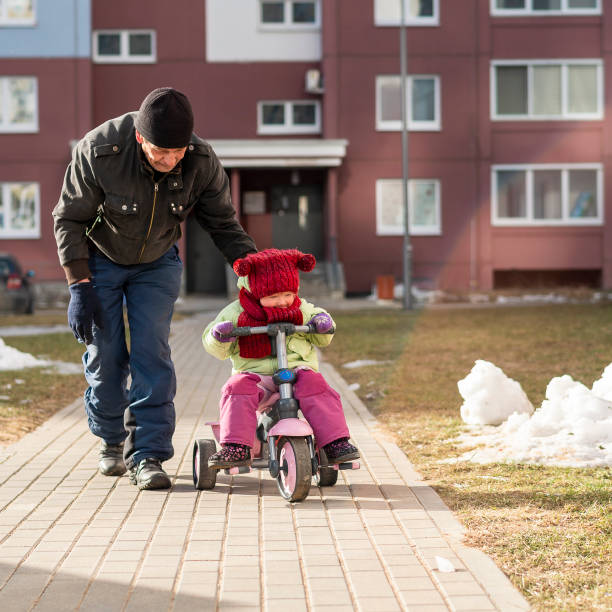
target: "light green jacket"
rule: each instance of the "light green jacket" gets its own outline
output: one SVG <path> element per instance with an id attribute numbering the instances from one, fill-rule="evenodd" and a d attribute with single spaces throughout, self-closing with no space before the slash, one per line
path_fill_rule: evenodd
<path id="1" fill-rule="evenodd" d="M 238 316 L 244 311 L 238 299 L 223 309 L 211 323 L 206 327 L 202 338 L 205 349 L 213 356 L 222 360 L 231 359 L 234 373 L 246 371 L 264 375 L 272 375 L 278 366 L 276 357 L 269 356 L 261 358 L 244 358 L 239 355 L 239 340 L 224 343 L 217 341 L 210 332 L 212 328 L 217 322 L 230 321 L 237 327 Z M 315 347 L 323 347 L 329 345 L 333 337 L 333 334 L 321 334 L 297 333 L 288 338 L 287 348 L 288 364 L 289 368 L 305 367 L 318 372 L 318 360 Z M 327 313 L 324 309 L 317 307 L 301 298 L 301 309 L 303 316 L 303 324 L 307 324 L 316 314 Z M 243 285 L 241 276 L 238 285 Z"/>

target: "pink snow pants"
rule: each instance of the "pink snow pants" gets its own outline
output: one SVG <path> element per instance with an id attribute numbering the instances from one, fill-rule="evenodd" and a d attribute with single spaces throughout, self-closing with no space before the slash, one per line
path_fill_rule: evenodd
<path id="1" fill-rule="evenodd" d="M 344 415 L 339 394 L 329 386 L 321 374 L 308 369 L 296 369 L 297 379 L 293 389 L 295 398 L 299 401 L 301 411 L 313 430 L 318 445 L 323 446 L 339 438 L 350 436 Z M 261 378 L 251 372 L 233 374 L 223 386 L 220 403 L 220 443 L 238 443 L 252 447 L 257 424 L 257 408 L 267 392 L 259 385 Z"/>

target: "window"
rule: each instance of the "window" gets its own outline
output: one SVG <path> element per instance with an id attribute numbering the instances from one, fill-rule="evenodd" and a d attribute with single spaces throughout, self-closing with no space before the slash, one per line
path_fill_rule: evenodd
<path id="1" fill-rule="evenodd" d="M 12 26 L 35 25 L 35 4 L 34 0 L 0 0 L 0 26 Z"/>
<path id="2" fill-rule="evenodd" d="M 408 26 L 439 26 L 439 0 L 403 0 L 404 6 L 405 24 Z M 399 26 L 401 19 L 401 7 L 400 0 L 374 0 L 374 20 L 376 26 Z"/>
<path id="3" fill-rule="evenodd" d="M 295 29 L 314 29 L 320 27 L 320 5 L 319 0 L 302 1 L 294 0 L 260 0 L 259 20 L 261 26 L 267 29 L 284 29 L 288 28 Z"/>
<path id="4" fill-rule="evenodd" d="M 603 69 L 601 60 L 592 60 L 528 61 L 493 61 L 491 68 L 491 107 L 493 119 L 502 120 L 524 119 L 545 120 L 578 119 L 595 120 L 603 118 Z"/>
<path id="5" fill-rule="evenodd" d="M 97 31 L 93 33 L 93 60 L 98 63 L 152 63 L 156 61 L 156 44 L 155 32 L 151 30 L 120 30 L 115 31 Z"/>
<path id="6" fill-rule="evenodd" d="M 411 179 L 408 181 L 409 217 L 410 235 L 441 235 L 440 188 L 440 181 L 433 179 Z M 404 235 L 404 221 L 402 183 L 402 179 L 379 179 L 376 184 L 376 235 Z"/>
<path id="7" fill-rule="evenodd" d="M 34 77 L 12 76 L 10 77 L 0 77 L 0 132 L 27 133 L 38 131 L 37 79 Z"/>
<path id="8" fill-rule="evenodd" d="M 441 129 L 440 108 L 440 82 L 439 77 L 430 75 L 412 75 L 407 78 L 406 89 L 407 113 L 408 129 L 415 131 L 437 131 Z M 401 112 L 401 77 L 394 75 L 388 76 L 377 76 L 376 81 L 376 129 L 382 131 L 397 131 L 402 129 Z"/>
<path id="9" fill-rule="evenodd" d="M 0 183 L 0 238 L 40 238 L 40 204 L 39 185 L 35 183 Z"/>
<path id="10" fill-rule="evenodd" d="M 501 165 L 492 167 L 492 225 L 601 225 L 603 211 L 602 169 L 600 164 L 572 164 L 563 166 L 553 165 L 521 165 L 511 166 Z"/>
<path id="11" fill-rule="evenodd" d="M 318 102 L 304 101 L 267 101 L 258 103 L 258 134 L 316 133 L 321 132 L 320 121 L 320 107 Z"/>
<path id="12" fill-rule="evenodd" d="M 556 15 L 596 15 L 601 14 L 601 0 L 490 0 L 491 4 L 491 14 L 495 16 Z"/>

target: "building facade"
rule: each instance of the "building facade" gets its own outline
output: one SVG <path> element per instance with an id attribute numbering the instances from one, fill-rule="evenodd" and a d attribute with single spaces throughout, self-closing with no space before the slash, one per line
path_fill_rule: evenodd
<path id="1" fill-rule="evenodd" d="M 197 134 L 210 141 L 227 169 L 239 218 L 259 247 L 297 247 L 317 255 L 330 283 L 351 293 L 369 292 L 380 274 L 402 278 L 404 232 L 402 195 L 400 38 L 401 0 L 183 0 L 175 5 L 158 0 L 13 0 L 0 2 L 0 222 L 0 250 L 13 252 L 44 281 L 61 280 L 50 219 L 74 140 L 102 121 L 136 108 L 152 88 L 169 85 L 185 92 L 193 103 Z M 408 128 L 409 219 L 415 284 L 426 289 L 487 289 L 515 284 L 576 283 L 612 288 L 611 197 L 607 197 L 610 171 L 609 61 L 612 50 L 612 13 L 602 0 L 403 0 L 407 45 L 406 109 Z M 181 241 L 187 292 L 223 292 L 226 288 L 225 265 L 205 233 L 188 217 Z"/>

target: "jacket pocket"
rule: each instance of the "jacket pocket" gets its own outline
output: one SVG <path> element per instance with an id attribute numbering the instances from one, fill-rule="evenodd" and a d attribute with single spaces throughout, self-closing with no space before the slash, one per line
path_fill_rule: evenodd
<path id="1" fill-rule="evenodd" d="M 185 220 L 191 210 L 192 205 L 183 202 L 177 199 L 172 199 L 168 204 L 168 208 L 171 218 L 175 219 L 181 222 Z"/>
<path id="2" fill-rule="evenodd" d="M 142 232 L 137 221 L 141 207 L 140 204 L 125 196 L 107 193 L 105 199 L 103 207 L 104 211 L 104 218 L 107 224 L 113 232 L 128 237 L 138 237 Z"/>

